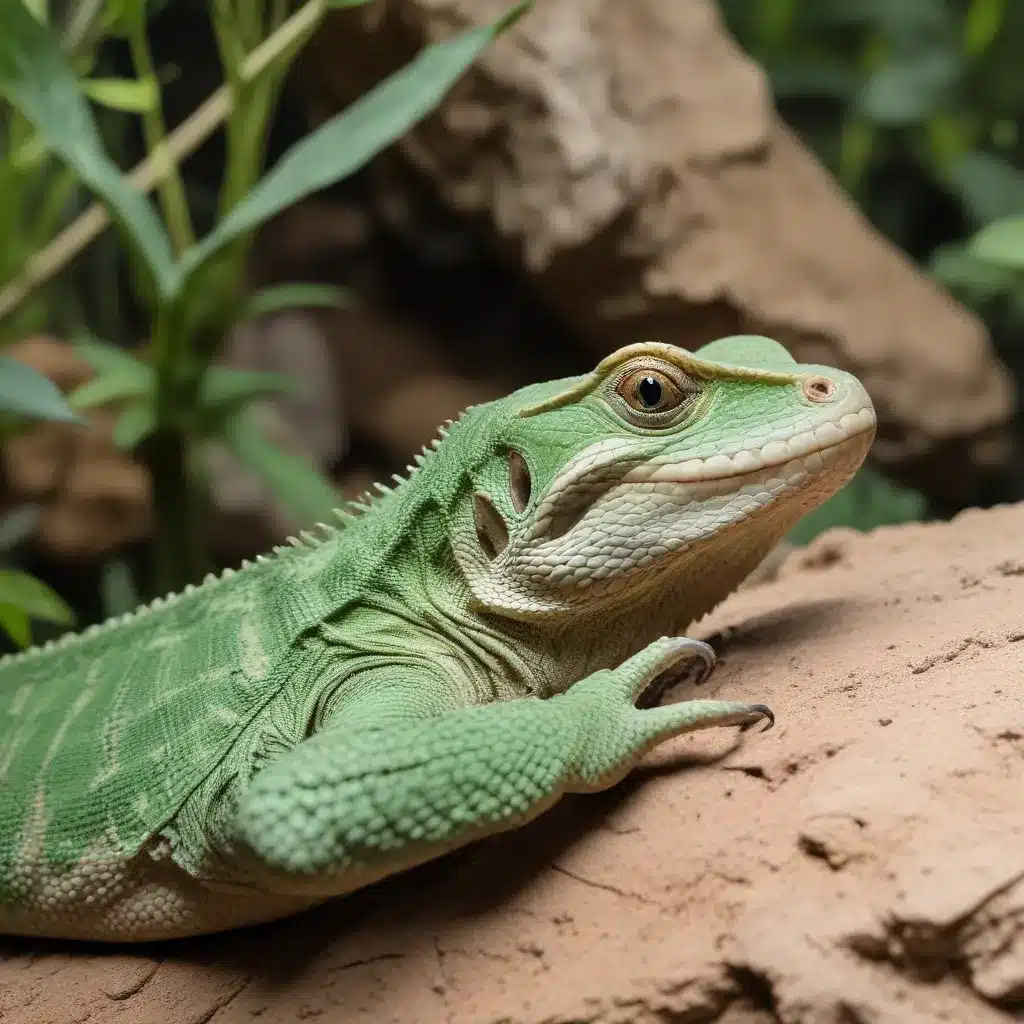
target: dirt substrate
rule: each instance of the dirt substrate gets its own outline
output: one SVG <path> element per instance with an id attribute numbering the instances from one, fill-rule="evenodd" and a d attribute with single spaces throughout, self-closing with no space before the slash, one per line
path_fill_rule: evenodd
<path id="1" fill-rule="evenodd" d="M 835 533 L 786 563 L 777 581 L 738 593 L 695 633 L 722 631 L 722 660 L 709 688 L 724 697 L 769 701 L 779 716 L 775 731 L 762 735 L 708 734 L 667 743 L 627 783 L 601 796 L 571 798 L 524 831 L 487 841 L 342 903 L 277 925 L 160 948 L 117 950 L 7 941 L 0 971 L 0 1019 L 6 1024 L 133 1022 L 178 1024 L 306 1021 L 582 1024 L 830 1022 L 993 1022 L 1018 1019 L 1024 1003 L 1024 708 L 1020 690 L 1024 648 L 1024 506 L 965 514 L 951 524 L 882 530 L 869 537 Z"/>

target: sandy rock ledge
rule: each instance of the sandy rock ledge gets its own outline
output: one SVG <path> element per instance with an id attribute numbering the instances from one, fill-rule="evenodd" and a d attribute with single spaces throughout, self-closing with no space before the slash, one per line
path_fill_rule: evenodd
<path id="1" fill-rule="evenodd" d="M 873 1024 L 954 1021 L 987 1024 L 1018 1019 L 1024 1000 L 1024 825 L 1019 787 L 1024 761 L 1021 665 L 1024 637 L 1024 561 L 1007 541 L 1024 532 L 1024 506 L 964 514 L 950 524 L 889 528 L 868 536 L 834 532 L 788 561 L 777 581 L 736 595 L 695 632 L 719 635 L 724 656 L 708 688 L 724 697 L 767 700 L 779 715 L 775 731 L 742 739 L 725 733 L 680 739 L 661 749 L 626 783 L 605 795 L 569 799 L 531 827 L 472 847 L 350 899 L 274 926 L 155 948 L 109 950 L 7 940 L 0 948 L 0 1019 L 5 1023 L 245 1024 L 319 1019 L 351 1023 L 548 1024 L 688 1022 Z"/>

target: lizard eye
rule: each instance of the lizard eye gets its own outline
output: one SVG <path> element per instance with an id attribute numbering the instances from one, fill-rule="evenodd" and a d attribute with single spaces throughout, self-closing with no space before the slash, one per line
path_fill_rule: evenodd
<path id="1" fill-rule="evenodd" d="M 656 425 L 659 421 L 672 418 L 673 414 L 693 401 L 699 393 L 698 385 L 680 372 L 672 374 L 650 366 L 641 366 L 628 371 L 619 378 L 614 390 L 624 405 L 629 419 L 639 425 Z"/>

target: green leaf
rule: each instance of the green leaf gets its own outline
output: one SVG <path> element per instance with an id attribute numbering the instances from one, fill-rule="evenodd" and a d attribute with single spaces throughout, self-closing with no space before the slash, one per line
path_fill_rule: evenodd
<path id="1" fill-rule="evenodd" d="M 964 49 L 969 56 L 976 59 L 986 51 L 998 35 L 1003 22 L 1007 0 L 975 0 L 970 4 L 965 20 L 963 36 Z"/>
<path id="2" fill-rule="evenodd" d="M 1004 217 L 1024 213 L 1024 173 L 1006 160 L 989 153 L 974 151 L 965 154 L 955 161 L 948 171 L 949 184 L 962 203 L 975 226 L 979 227 Z"/>
<path id="3" fill-rule="evenodd" d="M 48 0 L 22 0 L 24 5 L 37 20 L 45 24 L 49 23 L 49 5 Z"/>
<path id="4" fill-rule="evenodd" d="M 957 53 L 946 48 L 925 51 L 885 65 L 870 76 L 857 99 L 857 108 L 862 115 L 877 124 L 892 127 L 904 127 L 922 122 L 945 104 L 960 75 L 962 61 Z"/>
<path id="5" fill-rule="evenodd" d="M 131 403 L 120 414 L 114 428 L 112 439 L 116 446 L 126 451 L 130 451 L 152 434 L 156 427 L 155 406 L 153 402 L 144 400 Z"/>
<path id="6" fill-rule="evenodd" d="M 1017 271 L 1024 271 L 1024 214 L 998 220 L 979 231 L 968 243 L 968 252 L 977 259 L 995 266 Z"/>
<path id="7" fill-rule="evenodd" d="M 106 154 L 97 128 L 87 104 L 51 30 L 34 18 L 21 0 L 0 0 L 0 93 L 35 127 L 49 148 L 71 166 L 83 183 L 99 196 L 133 242 L 161 294 L 172 293 L 178 273 L 168 238 L 150 202 L 124 178 L 115 163 Z"/>
<path id="8" fill-rule="evenodd" d="M 154 393 L 156 381 L 155 374 L 151 374 L 149 379 L 140 379 L 136 374 L 126 374 L 112 373 L 93 378 L 82 385 L 69 396 L 69 401 L 72 407 L 79 410 L 93 408 L 131 397 L 140 397 Z"/>
<path id="9" fill-rule="evenodd" d="M 179 296 L 189 291 L 188 280 L 215 255 L 296 202 L 349 176 L 403 135 L 435 109 L 453 85 L 497 35 L 519 18 L 531 5 L 531 0 L 523 0 L 492 24 L 475 28 L 454 38 L 427 48 L 414 60 L 355 103 L 292 147 L 257 185 L 204 240 L 186 252 L 182 260 L 185 280 L 181 282 Z"/>
<path id="10" fill-rule="evenodd" d="M 153 367 L 133 354 L 118 347 L 94 338 L 83 338 L 74 343 L 73 351 L 95 371 L 96 376 L 82 385 L 71 394 L 69 401 L 74 408 L 83 409 L 95 407 L 126 398 L 154 395 L 157 385 L 156 374 Z"/>
<path id="11" fill-rule="evenodd" d="M 149 77 L 140 79 L 108 78 L 95 78 L 82 81 L 81 88 L 88 97 L 98 104 L 113 110 L 132 113 L 148 113 L 156 108 L 160 100 L 159 88 L 155 78 Z"/>
<path id="12" fill-rule="evenodd" d="M 132 353 L 113 344 L 82 334 L 73 344 L 73 351 L 98 374 L 120 373 L 127 374 L 135 373 L 141 378 L 147 378 L 153 371 L 149 364 Z"/>
<path id="13" fill-rule="evenodd" d="M 49 150 L 41 138 L 37 135 L 33 135 L 26 142 L 19 146 L 8 158 L 12 166 L 22 172 L 36 171 L 42 167 L 49 154 Z"/>
<path id="14" fill-rule="evenodd" d="M 29 617 L 23 610 L 14 605 L 0 603 L 0 627 L 6 631 L 17 646 L 21 648 L 27 648 L 31 643 L 31 631 Z"/>
<path id="15" fill-rule="evenodd" d="M 1014 291 L 1021 283 L 1020 275 L 1012 270 L 985 262 L 974 256 L 962 245 L 950 244 L 936 249 L 930 260 L 930 270 L 937 281 L 949 288 L 961 293 L 973 303 L 980 304 Z"/>
<path id="16" fill-rule="evenodd" d="M 68 404 L 64 396 L 52 381 L 22 362 L 6 356 L 0 356 L 0 412 L 38 420 L 78 423 L 84 422 Z"/>
<path id="17" fill-rule="evenodd" d="M 123 36 L 134 26 L 146 21 L 147 15 L 152 16 L 165 6 L 165 2 L 147 2 L 147 0 L 104 0 L 103 23 L 104 35 Z"/>
<path id="18" fill-rule="evenodd" d="M 325 5 L 328 10 L 334 10 L 354 7 L 364 5 L 371 0 L 327 0 Z"/>
<path id="19" fill-rule="evenodd" d="M 352 300 L 351 293 L 339 287 L 323 284 L 288 283 L 269 287 L 254 294 L 247 300 L 242 315 L 242 319 L 253 319 L 297 307 L 311 308 L 318 307 L 345 308 L 350 305 Z"/>
<path id="20" fill-rule="evenodd" d="M 265 436 L 255 423 L 252 416 L 242 413 L 225 423 L 224 442 L 239 462 L 267 484 L 279 502 L 305 525 L 326 520 L 341 503 L 342 499 L 331 483 L 306 461 L 282 450 Z"/>
<path id="21" fill-rule="evenodd" d="M 58 594 L 41 581 L 25 573 L 11 569 L 0 569 L 0 603 L 15 606 L 23 611 L 32 618 L 70 626 L 74 620 L 74 613 Z"/>
<path id="22" fill-rule="evenodd" d="M 205 408 L 221 408 L 226 405 L 249 402 L 256 399 L 285 393 L 297 394 L 302 392 L 302 383 L 296 378 L 287 375 L 270 372 L 239 370 L 227 367 L 217 366 L 210 368 L 204 376 L 201 398 L 201 405 Z"/>

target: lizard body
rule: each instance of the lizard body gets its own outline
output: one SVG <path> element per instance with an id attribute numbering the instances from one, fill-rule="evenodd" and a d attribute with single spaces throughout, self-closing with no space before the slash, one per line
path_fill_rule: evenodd
<path id="1" fill-rule="evenodd" d="M 678 635 L 732 591 L 798 518 L 840 488 L 863 462 L 876 424 L 870 398 L 855 377 L 831 368 L 799 365 L 770 338 L 740 337 L 717 340 L 696 354 L 656 342 L 621 348 L 588 375 L 526 387 L 501 400 L 470 408 L 419 457 L 408 478 L 316 535 L 124 617 L 0 661 L 0 932 L 132 942 L 203 933 L 283 916 L 534 818 L 568 792 L 596 791 L 617 783 L 658 742 L 691 729 L 747 724 L 773 716 L 763 705 L 702 700 L 638 710 L 636 701 L 658 675 L 694 655 L 712 666 L 710 648 Z"/>

